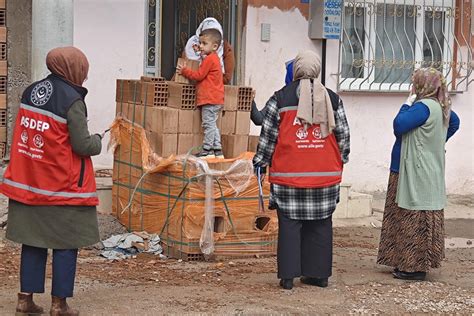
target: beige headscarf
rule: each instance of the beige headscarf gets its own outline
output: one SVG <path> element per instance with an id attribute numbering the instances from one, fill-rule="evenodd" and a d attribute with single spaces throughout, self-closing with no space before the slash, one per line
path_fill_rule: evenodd
<path id="1" fill-rule="evenodd" d="M 320 76 L 321 60 L 318 54 L 312 51 L 307 50 L 298 54 L 294 60 L 293 71 L 293 80 L 300 80 L 300 93 L 297 113 L 297 117 L 301 120 L 305 127 L 305 129 L 309 126 L 315 124 L 320 124 L 321 134 L 322 138 L 325 138 L 331 134 L 335 126 L 335 120 L 331 102 L 329 95 L 326 89 L 319 80 L 315 80 Z M 311 79 L 314 79 L 311 87 Z"/>
<path id="2" fill-rule="evenodd" d="M 46 59 L 46 63 L 47 67 L 52 73 L 61 77 L 75 85 L 81 86 L 87 77 L 89 68 L 89 64 L 87 58 L 83 52 L 77 48 L 71 46 L 69 47 L 61 47 L 55 48 L 48 52 Z"/>
<path id="3" fill-rule="evenodd" d="M 427 98 L 433 99 L 439 102 L 442 108 L 443 116 L 443 122 L 445 126 L 449 125 L 451 106 L 451 100 L 449 96 L 445 78 L 444 78 L 443 74 L 434 68 L 420 68 L 415 71 L 412 76 L 413 90 L 417 96 L 416 100 Z"/>

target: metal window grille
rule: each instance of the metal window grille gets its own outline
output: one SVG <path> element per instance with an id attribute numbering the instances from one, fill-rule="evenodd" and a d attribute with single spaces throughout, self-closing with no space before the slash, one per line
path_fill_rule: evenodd
<path id="1" fill-rule="evenodd" d="M 147 0 L 147 5 L 145 9 L 145 21 L 145 54 L 144 71 L 145 75 L 152 76 L 158 76 L 160 73 L 160 59 L 159 46 L 161 41 L 160 37 L 161 35 L 160 24 L 161 0 Z"/>
<path id="2" fill-rule="evenodd" d="M 465 91 L 473 81 L 473 37 L 470 30 L 472 10 L 471 5 L 459 0 L 378 0 L 367 0 L 365 1 L 344 1 L 342 31 L 340 42 L 338 89 L 342 91 L 409 91 L 411 83 L 411 75 L 414 70 L 421 67 L 433 67 L 441 71 L 446 78 L 451 91 Z"/>

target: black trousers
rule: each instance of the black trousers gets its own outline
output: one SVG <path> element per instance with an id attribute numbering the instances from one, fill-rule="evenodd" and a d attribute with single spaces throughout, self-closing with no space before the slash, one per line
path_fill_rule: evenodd
<path id="1" fill-rule="evenodd" d="M 293 220 L 285 216 L 278 211 L 279 226 L 277 255 L 278 269 L 278 278 L 283 279 L 289 279 L 301 276 L 320 278 L 329 278 L 332 274 L 332 217 L 322 220 Z"/>
<path id="2" fill-rule="evenodd" d="M 45 274 L 48 249 L 22 245 L 20 273 L 20 283 L 21 287 L 20 291 L 26 293 L 44 293 Z M 52 290 L 51 294 L 61 298 L 72 297 L 73 295 L 77 258 L 78 249 L 69 249 L 63 250 L 53 249 L 52 276 Z"/>

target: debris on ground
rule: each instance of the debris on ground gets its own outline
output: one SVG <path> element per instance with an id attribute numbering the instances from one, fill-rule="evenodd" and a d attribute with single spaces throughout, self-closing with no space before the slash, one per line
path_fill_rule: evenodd
<path id="1" fill-rule="evenodd" d="M 142 252 L 158 255 L 165 258 L 162 254 L 163 250 L 160 244 L 160 237 L 156 234 L 149 234 L 145 232 L 135 232 L 131 233 L 121 234 L 112 236 L 101 242 L 104 248 L 100 253 L 101 256 L 111 260 L 120 260 L 133 257 Z"/>
<path id="2" fill-rule="evenodd" d="M 454 248 L 474 248 L 474 246 L 471 240 L 467 238 L 453 237 L 449 238 L 445 238 L 445 246 L 447 249 Z"/>

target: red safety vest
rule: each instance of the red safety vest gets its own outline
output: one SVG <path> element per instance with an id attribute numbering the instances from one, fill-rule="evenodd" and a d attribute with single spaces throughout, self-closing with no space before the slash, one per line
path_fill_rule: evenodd
<path id="1" fill-rule="evenodd" d="M 340 183 L 342 175 L 343 165 L 339 148 L 334 133 L 325 138 L 321 138 L 320 126 L 317 124 L 310 126 L 305 132 L 304 127 L 296 117 L 297 111 L 297 106 L 280 108 L 280 119 L 279 134 L 272 160 L 270 169 L 269 180 L 271 183 L 300 188 L 313 188 L 326 187 Z"/>
<path id="2" fill-rule="evenodd" d="M 98 205 L 94 170 L 90 157 L 81 157 L 73 152 L 70 141 L 66 116 L 67 111 L 74 101 L 82 97 L 76 91 L 65 82 L 58 78 L 50 76 L 46 79 L 32 85 L 25 91 L 15 124 L 11 148 L 11 158 L 0 187 L 0 191 L 11 199 L 30 205 L 78 205 L 89 206 Z"/>

